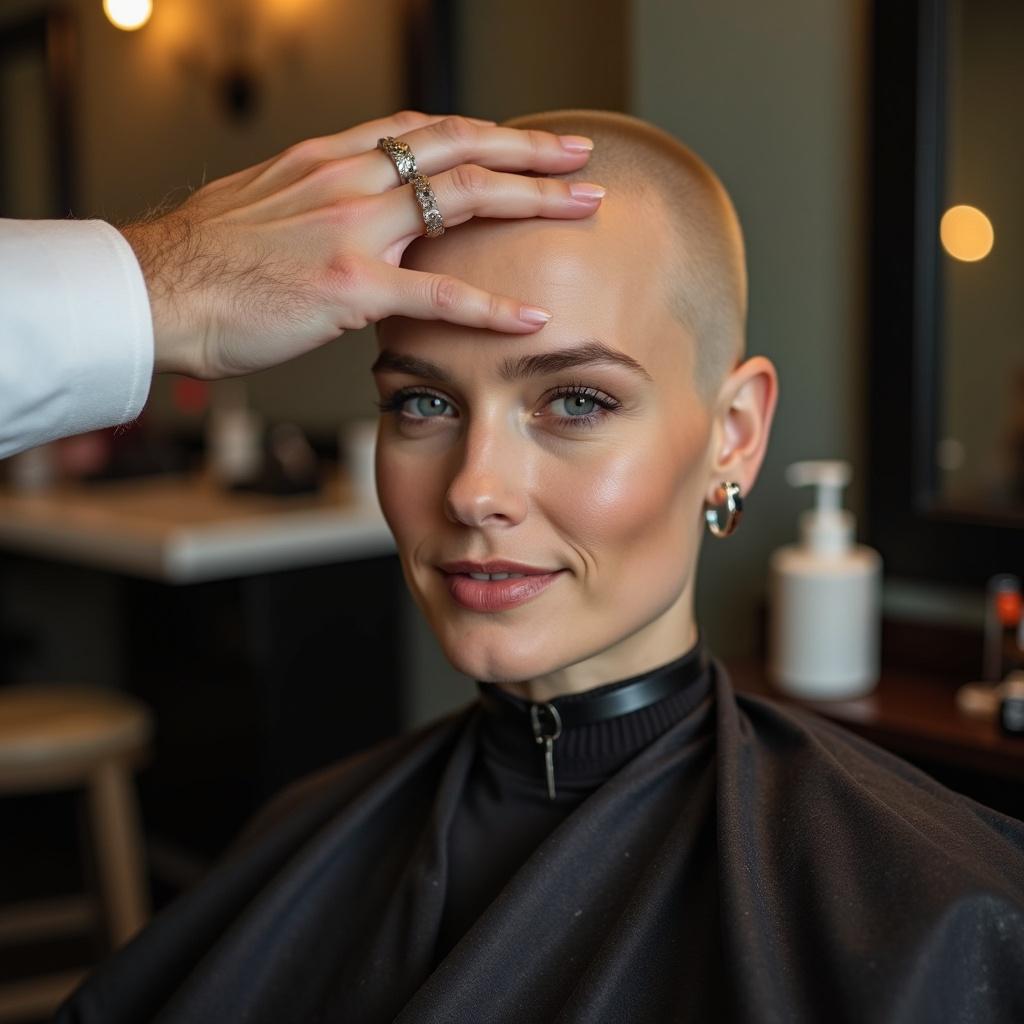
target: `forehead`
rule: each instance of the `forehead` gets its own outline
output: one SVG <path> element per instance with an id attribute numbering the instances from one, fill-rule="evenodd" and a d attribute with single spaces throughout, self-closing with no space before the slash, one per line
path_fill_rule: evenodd
<path id="1" fill-rule="evenodd" d="M 402 265 L 415 270 L 450 274 L 486 290 L 545 307 L 554 313 L 553 321 L 534 335 L 501 337 L 493 332 L 461 328 L 438 322 L 397 319 L 381 324 L 380 340 L 390 348 L 403 339 L 414 340 L 417 346 L 445 346 L 486 334 L 489 347 L 474 351 L 474 357 L 501 362 L 511 351 L 537 353 L 598 339 L 634 358 L 656 379 L 692 379 L 693 341 L 668 307 L 667 277 L 674 262 L 667 223 L 653 205 L 609 193 L 596 215 L 579 221 L 540 220 L 473 220 L 454 228 L 437 240 L 420 239 L 409 248 Z"/>

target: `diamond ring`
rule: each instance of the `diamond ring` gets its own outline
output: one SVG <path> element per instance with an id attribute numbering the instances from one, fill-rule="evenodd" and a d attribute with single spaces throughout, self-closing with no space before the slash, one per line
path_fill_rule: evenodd
<path id="1" fill-rule="evenodd" d="M 402 184 L 408 183 L 411 177 L 418 173 L 415 158 L 409 145 L 392 137 L 386 137 L 378 140 L 377 147 L 387 154 L 394 164 L 401 180 Z"/>
<path id="2" fill-rule="evenodd" d="M 426 227 L 426 237 L 433 238 L 443 235 L 445 230 L 442 215 L 437 205 L 436 196 L 427 177 L 421 174 L 415 173 L 410 176 L 409 182 L 413 187 L 414 194 L 421 208 L 423 220 Z"/>

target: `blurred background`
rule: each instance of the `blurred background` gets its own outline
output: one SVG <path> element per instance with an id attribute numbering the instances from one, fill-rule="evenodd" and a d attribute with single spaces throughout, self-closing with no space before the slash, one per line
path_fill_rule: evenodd
<path id="1" fill-rule="evenodd" d="M 148 23 L 134 32 L 120 31 L 106 18 L 101 1 L 69 4 L 76 61 L 70 91 L 70 210 L 77 216 L 127 220 L 206 181 L 256 162 L 307 136 L 325 134 L 411 104 L 499 119 L 533 110 L 580 105 L 630 111 L 668 129 L 696 150 L 718 173 L 734 199 L 746 234 L 750 279 L 749 352 L 767 354 L 780 369 L 781 397 L 767 462 L 748 504 L 746 526 L 727 544 L 707 545 L 700 616 L 712 646 L 724 655 L 754 650 L 756 626 L 751 610 L 761 591 L 767 553 L 794 535 L 797 511 L 807 499 L 784 484 L 781 468 L 796 458 L 849 457 L 858 469 L 850 497 L 853 508 L 863 507 L 865 429 L 868 4 L 780 3 L 668 4 L 603 0 L 593 3 L 496 2 L 426 5 L 390 0 L 372 3 L 319 0 L 254 0 L 244 3 L 155 0 Z M 343 422 L 372 415 L 371 329 L 245 382 L 248 405 L 266 419 L 295 422 L 309 433 L 333 440 Z M 24 56 L 4 71 L 6 215 L 56 216 L 46 185 L 47 149 L 43 66 Z M 181 393 L 180 381 L 157 377 L 143 420 L 146 430 L 200 430 L 208 397 Z M 44 2 L 3 0 L 3 18 L 12 21 L 50 10 Z M 433 83 L 416 81 L 434 68 Z"/>
<path id="2" fill-rule="evenodd" d="M 1024 9 L 1014 0 L 807 0 L 679 2 L 652 0 L 121 0 L 0 0 L 0 216 L 131 219 L 299 141 L 407 107 L 501 119 L 534 110 L 581 106 L 630 111 L 670 131 L 710 163 L 732 196 L 745 232 L 750 283 L 748 352 L 771 358 L 782 385 L 769 452 L 739 531 L 724 544 L 706 539 L 699 576 L 698 617 L 709 647 L 736 671 L 737 686 L 765 692 L 771 552 L 793 541 L 810 495 L 786 482 L 785 467 L 801 459 L 845 459 L 854 471 L 844 503 L 857 515 L 857 538 L 882 553 L 880 682 L 874 695 L 835 715 L 956 785 L 1019 814 L 1020 743 L 989 717 L 957 718 L 956 688 L 972 680 L 998 681 L 1015 668 L 1011 641 L 993 663 L 994 588 L 1000 592 L 1006 636 L 1020 619 L 1017 575 L 1024 572 L 1024 368 L 1020 178 L 1024 162 L 1015 101 L 1022 83 Z M 160 376 L 136 426 L 62 442 L 0 464 L 0 683 L 75 682 L 135 697 L 146 707 L 153 742 L 138 768 L 147 894 L 158 906 L 193 881 L 264 798 L 295 776 L 473 699 L 472 683 L 449 669 L 409 599 L 372 495 L 373 333 L 367 329 L 275 370 L 214 386 Z M 80 851 L 59 821 L 69 794 L 7 796 L 0 827 L 12 897 L 78 885 Z M 86 882 L 104 874 L 85 854 Z M 111 940 L 95 931 L 93 954 Z"/>

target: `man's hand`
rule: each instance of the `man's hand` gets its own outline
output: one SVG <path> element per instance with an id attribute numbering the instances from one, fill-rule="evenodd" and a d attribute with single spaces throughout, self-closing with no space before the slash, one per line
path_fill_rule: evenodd
<path id="1" fill-rule="evenodd" d="M 429 176 L 447 229 L 476 216 L 503 218 L 534 217 L 582 218 L 598 209 L 600 188 L 511 172 L 564 173 L 580 168 L 589 157 L 590 140 L 496 126 L 490 122 L 405 112 L 330 136 L 303 141 L 264 163 L 202 186 L 172 212 L 120 228 L 140 260 L 150 297 L 156 342 L 155 368 L 212 380 L 267 368 L 322 345 L 344 332 L 393 315 L 432 319 L 514 333 L 535 332 L 550 315 L 513 298 L 491 294 L 454 278 L 400 269 L 405 248 L 426 230 L 411 185 L 402 185 L 392 160 L 376 146 L 379 137 L 396 136 L 411 147 L 421 173 Z"/>

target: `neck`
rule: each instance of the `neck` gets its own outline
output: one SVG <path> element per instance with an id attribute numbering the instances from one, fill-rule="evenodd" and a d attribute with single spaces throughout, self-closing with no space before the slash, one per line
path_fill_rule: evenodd
<path id="1" fill-rule="evenodd" d="M 655 620 L 606 649 L 583 660 L 526 681 L 494 684 L 509 694 L 539 703 L 565 695 L 579 693 L 616 681 L 644 673 L 678 658 L 692 648 L 697 641 L 698 633 L 693 613 L 692 576 L 684 590 L 670 607 Z"/>

